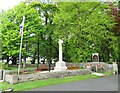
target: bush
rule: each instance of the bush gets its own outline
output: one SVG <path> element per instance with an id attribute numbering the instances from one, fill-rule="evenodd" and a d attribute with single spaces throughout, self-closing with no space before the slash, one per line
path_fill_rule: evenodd
<path id="1" fill-rule="evenodd" d="M 0 69 L 9 70 L 10 70 L 10 67 L 9 69 L 8 64 L 4 63 L 0 63 Z"/>
<path id="2" fill-rule="evenodd" d="M 111 64 L 112 64 L 112 61 L 110 61 L 106 63 Z"/>
<path id="3" fill-rule="evenodd" d="M 84 69 L 84 67 L 82 66 L 80 66 L 80 69 Z"/>
<path id="4" fill-rule="evenodd" d="M 77 70 L 81 68 L 77 67 L 69 67 L 66 69 L 71 70 Z"/>

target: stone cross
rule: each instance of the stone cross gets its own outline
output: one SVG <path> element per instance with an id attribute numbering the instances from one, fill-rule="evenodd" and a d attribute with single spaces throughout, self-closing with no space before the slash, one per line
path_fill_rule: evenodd
<path id="1" fill-rule="evenodd" d="M 60 38 L 58 42 L 59 46 L 59 61 L 55 63 L 55 65 L 54 70 L 57 71 L 63 71 L 67 70 L 66 64 L 62 59 L 62 46 L 63 40 L 61 39 Z"/>
<path id="2" fill-rule="evenodd" d="M 59 46 L 59 62 L 62 62 L 62 46 L 63 40 L 61 39 L 60 38 L 58 42 Z"/>

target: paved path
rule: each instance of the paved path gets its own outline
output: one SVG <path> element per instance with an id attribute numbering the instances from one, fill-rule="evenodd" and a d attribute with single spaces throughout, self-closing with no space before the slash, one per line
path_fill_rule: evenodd
<path id="1" fill-rule="evenodd" d="M 72 82 L 61 84 L 48 86 L 35 89 L 29 90 L 30 91 L 118 91 L 118 77 L 117 75 L 113 75 L 108 77 L 103 77 L 95 79 L 83 80 L 85 81 Z"/>
<path id="2" fill-rule="evenodd" d="M 3 82 L 3 80 L 0 80 L 0 82 Z"/>

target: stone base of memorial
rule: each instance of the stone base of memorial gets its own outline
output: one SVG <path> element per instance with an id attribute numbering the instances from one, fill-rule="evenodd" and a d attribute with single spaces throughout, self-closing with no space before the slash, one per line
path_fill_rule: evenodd
<path id="1" fill-rule="evenodd" d="M 55 71 L 63 71 L 67 70 L 66 64 L 63 60 L 62 62 L 56 62 L 56 64 L 54 68 Z"/>

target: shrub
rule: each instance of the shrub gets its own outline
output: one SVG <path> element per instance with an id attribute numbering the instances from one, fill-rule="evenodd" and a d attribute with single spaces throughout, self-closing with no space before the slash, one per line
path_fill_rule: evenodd
<path id="1" fill-rule="evenodd" d="M 84 67 L 82 66 L 80 66 L 80 69 L 84 69 Z"/>
<path id="2" fill-rule="evenodd" d="M 71 70 L 77 70 L 81 68 L 77 67 L 69 67 L 66 69 Z"/>
<path id="3" fill-rule="evenodd" d="M 0 63 L 0 69 L 9 70 L 10 70 L 10 67 L 9 69 L 8 64 L 4 63 Z"/>

